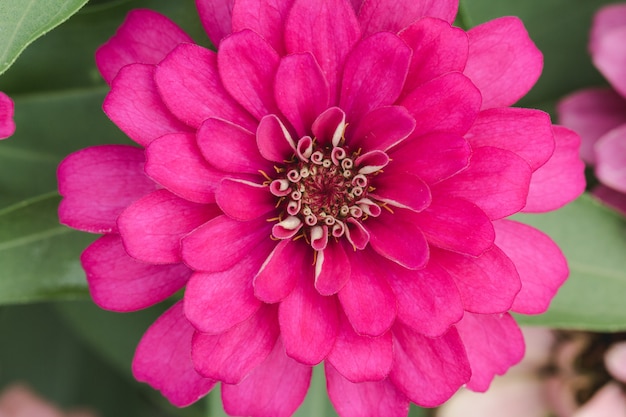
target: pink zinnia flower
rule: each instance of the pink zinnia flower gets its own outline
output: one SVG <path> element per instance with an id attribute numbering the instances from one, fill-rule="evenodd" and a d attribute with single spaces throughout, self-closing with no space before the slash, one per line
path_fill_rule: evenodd
<path id="1" fill-rule="evenodd" d="M 13 120 L 14 110 L 14 104 L 10 97 L 0 91 L 0 139 L 6 139 L 14 133 L 15 129 L 15 125 Z"/>
<path id="2" fill-rule="evenodd" d="M 624 41 L 626 37 L 626 4 L 614 4 L 600 9 L 595 15 L 592 26 L 589 47 L 594 65 L 608 80 L 613 88 L 591 88 L 578 91 L 563 99 L 557 106 L 558 115 L 561 123 L 577 131 L 582 138 L 581 155 L 584 161 L 595 166 L 595 173 L 600 183 L 593 191 L 594 195 L 604 202 L 626 214 L 626 48 Z"/>
<path id="3" fill-rule="evenodd" d="M 139 309 L 160 302 L 185 286 L 184 298 L 161 316 L 142 338 L 132 364 L 135 376 L 157 388 L 176 405 L 189 405 L 221 381 L 224 406 L 229 415 L 290 416 L 305 397 L 313 365 L 324 362 L 329 396 L 340 416 L 406 416 L 411 401 L 425 407 L 442 404 L 463 384 L 479 392 L 524 355 L 522 335 L 508 311 L 532 314 L 543 312 L 569 272 L 559 248 L 543 233 L 505 217 L 521 211 L 538 212 L 556 209 L 580 195 L 584 186 L 577 134 L 552 124 L 544 112 L 509 107 L 528 91 L 541 73 L 542 58 L 518 18 L 501 18 L 465 32 L 452 26 L 458 1 L 361 1 L 333 0 L 223 1 L 198 0 L 197 5 L 205 27 L 218 53 L 199 47 L 170 20 L 146 9 L 132 12 L 114 37 L 96 53 L 98 66 L 111 87 L 103 109 L 141 148 L 117 145 L 88 148 L 69 156 L 59 167 L 60 219 L 73 228 L 105 234 L 84 252 L 82 259 L 94 301 L 104 308 L 119 311 Z"/>

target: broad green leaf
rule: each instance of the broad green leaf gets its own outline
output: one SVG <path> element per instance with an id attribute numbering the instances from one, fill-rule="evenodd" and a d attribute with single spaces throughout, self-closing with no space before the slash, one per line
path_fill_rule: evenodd
<path id="1" fill-rule="evenodd" d="M 0 5 L 0 75 L 4 72 L 16 59 L 21 52 L 33 41 L 63 22 L 79 10 L 89 0 L 1 0 Z"/>
<path id="2" fill-rule="evenodd" d="M 626 220 L 617 214 L 598 204 L 589 195 L 584 195 L 576 201 L 557 211 L 545 214 L 516 216 L 520 220 L 534 226 L 550 235 L 561 248 L 568 260 L 570 271 L 570 276 L 553 301 L 548 312 L 538 316 L 518 316 L 519 321 L 526 324 L 609 331 L 626 329 Z"/>

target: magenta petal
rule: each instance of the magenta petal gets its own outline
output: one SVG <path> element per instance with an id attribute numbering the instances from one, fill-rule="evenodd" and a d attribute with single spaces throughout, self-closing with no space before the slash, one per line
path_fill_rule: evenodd
<path id="1" fill-rule="evenodd" d="M 248 251 L 253 250 L 262 240 L 269 239 L 271 226 L 264 218 L 246 222 L 241 222 L 224 215 L 215 218 L 197 229 L 182 240 L 182 256 L 186 264 L 198 271 L 214 272 L 223 271 L 231 267 L 245 256 Z"/>
<path id="2" fill-rule="evenodd" d="M 285 26 L 285 40 L 288 53 L 311 52 L 322 69 L 329 86 L 331 104 L 336 103 L 339 86 L 339 77 L 346 56 L 360 38 L 360 31 L 353 8 L 346 0 L 319 0 L 315 2 L 308 0 L 295 0 L 287 19 Z"/>
<path id="3" fill-rule="evenodd" d="M 507 220 L 503 220 L 494 223 L 496 230 L 496 243 L 513 262 L 518 272 L 522 283 L 522 287 L 513 304 L 512 310 L 519 313 L 528 314 L 538 314 L 546 311 L 552 299 L 569 274 L 567 262 L 559 247 L 544 233 L 525 224 Z"/>
<path id="4" fill-rule="evenodd" d="M 209 165 L 203 158 L 197 145 L 195 135 L 191 133 L 180 133 L 178 134 L 167 134 L 153 141 L 146 149 L 145 173 L 152 179 L 173 193 L 185 199 L 199 203 L 215 203 L 215 189 L 225 174 Z"/>
<path id="5" fill-rule="evenodd" d="M 385 0 L 369 0 L 364 1 L 359 13 L 359 22 L 364 34 L 370 34 L 381 31 L 398 32 L 423 16 L 427 16 L 439 18 L 451 23 L 454 21 L 458 7 L 458 1 L 452 0 L 420 0 L 422 1 L 408 0 L 393 1 Z"/>
<path id="6" fill-rule="evenodd" d="M 275 50 L 258 34 L 248 29 L 235 33 L 224 39 L 219 48 L 218 59 L 218 66 L 221 78 L 225 88 L 236 100 L 258 120 L 270 113 L 277 113 L 273 90 L 275 77 L 280 58 Z"/>
<path id="7" fill-rule="evenodd" d="M 284 38 L 284 25 L 289 11 L 292 5 L 293 0 L 284 1 L 280 0 L 239 0 L 235 2 L 232 12 L 232 19 L 233 33 L 245 29 L 250 29 L 259 34 L 279 53 L 283 56 L 285 51 Z"/>
<path id="8" fill-rule="evenodd" d="M 370 250 L 364 251 L 357 251 L 349 253 L 351 265 L 351 275 L 349 280 L 346 284 L 338 293 L 339 300 L 348 319 L 354 328 L 359 334 L 377 337 L 388 331 L 395 319 L 397 310 L 396 299 L 377 262 L 378 256 Z"/>
<path id="9" fill-rule="evenodd" d="M 338 414 L 343 417 L 407 417 L 410 403 L 408 399 L 396 389 L 394 385 L 388 381 L 354 383 L 343 377 L 330 363 L 325 362 L 325 370 L 329 397 Z"/>
<path id="10" fill-rule="evenodd" d="M 420 406 L 431 407 L 440 405 L 447 400 L 465 383 L 470 379 L 471 373 L 470 366 L 461 340 L 455 328 L 451 328 L 446 334 L 437 338 L 428 338 L 402 325 L 396 325 L 393 330 L 394 338 L 394 364 L 390 377 L 395 386 L 413 402 Z"/>
<path id="11" fill-rule="evenodd" d="M 560 124 L 575 131 L 580 134 L 582 140 L 580 153 L 584 161 L 591 164 L 595 164 L 595 153 L 592 147 L 600 137 L 609 131 L 621 125 L 626 123 L 626 100 L 610 88 L 591 88 L 578 91 L 562 99 L 557 106 L 557 111 Z"/>
<path id="12" fill-rule="evenodd" d="M 216 53 L 194 44 L 181 44 L 164 59 L 157 67 L 155 71 L 155 81 L 162 98 L 169 109 L 178 119 L 195 128 L 199 127 L 204 120 L 210 117 L 222 118 L 238 124 L 249 129 L 255 129 L 255 120 L 227 93 L 222 84 L 218 70 Z"/>
<path id="13" fill-rule="evenodd" d="M 94 242 L 84 251 L 81 257 L 81 262 L 85 271 L 91 295 L 95 303 L 103 309 L 122 312 L 134 311 L 148 307 L 164 300 L 183 287 L 189 278 L 191 271 L 182 264 L 170 265 L 152 265 L 140 262 L 128 256 L 118 235 L 105 235 Z"/>
<path id="14" fill-rule="evenodd" d="M 15 130 L 15 124 L 13 120 L 14 112 L 14 104 L 12 100 L 4 93 L 0 92 L 0 139 L 4 139 L 7 138 L 13 134 Z"/>
<path id="15" fill-rule="evenodd" d="M 432 250 L 432 261 L 439 265 L 450 274 L 455 281 L 466 311 L 484 314 L 494 314 L 508 311 L 511 307 L 522 286 L 519 275 L 513 263 L 502 250 L 495 246 L 478 257 L 464 255 L 448 251 Z"/>
<path id="16" fill-rule="evenodd" d="M 312 279 L 312 270 L 309 249 L 306 245 L 296 241 L 292 241 L 287 239 L 279 242 L 263 264 L 254 278 L 254 290 L 256 297 L 262 301 L 269 303 L 275 303 L 281 301 L 291 293 L 303 275 L 307 279 Z"/>
<path id="17" fill-rule="evenodd" d="M 154 80 L 154 66 L 143 64 L 133 64 L 124 67 L 120 70 L 118 76 L 113 80 L 110 91 L 104 101 L 103 108 L 108 117 L 133 140 L 142 146 L 146 146 L 159 137 L 169 133 L 187 132 L 189 128 L 172 115 L 161 99 Z"/>
<path id="18" fill-rule="evenodd" d="M 481 105 L 481 95 L 479 91 L 466 76 L 457 72 L 451 72 L 423 84 L 416 88 L 402 100 L 401 104 L 407 108 L 416 121 L 415 135 L 421 135 L 430 133 L 434 131 L 453 133 L 461 135 L 465 134 L 475 120 Z"/>
<path id="19" fill-rule="evenodd" d="M 215 334 L 222 333 L 251 316 L 261 306 L 261 302 L 255 297 L 252 285 L 253 278 L 272 249 L 273 242 L 268 241 L 256 247 L 254 251 L 247 254 L 231 268 L 224 271 L 212 273 L 194 273 L 186 286 L 184 302 L 185 314 L 196 329 L 204 333 Z"/>
<path id="20" fill-rule="evenodd" d="M 487 214 L 491 220 L 505 217 L 518 212 L 525 206 L 532 173 L 530 167 L 526 161 L 512 152 L 503 149 L 491 147 L 482 147 L 474 149 L 470 166 L 464 171 L 432 188 L 434 194 L 463 198 L 475 204 Z"/>
<path id="21" fill-rule="evenodd" d="M 503 314 L 481 315 L 467 313 L 464 317 L 456 326 L 464 344 L 470 364 L 472 372 L 471 380 L 466 384 L 469 389 L 482 392 L 486 391 L 495 375 L 502 375 L 513 365 L 519 362 L 524 355 L 525 346 L 522 334 L 514 319 L 507 313 Z"/>
<path id="22" fill-rule="evenodd" d="M 231 21 L 234 0 L 196 0 L 196 6 L 198 10 L 201 22 L 210 39 L 215 47 L 218 47 L 222 38 L 228 35 L 232 32 Z"/>
<path id="23" fill-rule="evenodd" d="M 327 296 L 336 294 L 346 283 L 350 276 L 351 270 L 350 262 L 342 244 L 331 239 L 324 250 L 318 251 L 316 260 L 315 271 L 315 287 L 320 294 Z"/>
<path id="24" fill-rule="evenodd" d="M 71 154 L 60 164 L 57 174 L 59 185 L 59 192 L 63 198 L 59 207 L 59 216 L 60 222 L 73 228 L 94 233 L 111 233 L 117 230 L 116 220 L 119 214 L 130 204 L 144 195 L 155 190 L 157 186 L 143 173 L 144 159 L 143 150 L 134 147 L 122 145 L 107 145 L 87 148 Z"/>
<path id="25" fill-rule="evenodd" d="M 268 187 L 244 180 L 225 178 L 220 184 L 216 194 L 217 203 L 222 211 L 231 218 L 242 221 L 246 221 L 253 220 L 270 212 L 275 209 L 275 199 L 270 192 Z"/>
<path id="26" fill-rule="evenodd" d="M 555 147 L 554 136 L 549 114 L 537 110 L 520 108 L 499 108 L 481 111 L 474 124 L 465 136 L 473 147 L 491 146 L 511 151 L 526 160 L 534 171 L 545 163 L 553 154 Z"/>
<path id="27" fill-rule="evenodd" d="M 198 145 L 205 159 L 214 167 L 225 172 L 258 174 L 260 170 L 268 170 L 272 166 L 260 155 L 255 142 L 255 137 L 253 133 L 237 125 L 222 119 L 209 118 L 202 125 L 197 134 Z"/>
<path id="28" fill-rule="evenodd" d="M 347 115 L 347 120 L 356 124 L 365 114 L 374 109 L 393 104 L 399 96 L 406 78 L 411 54 L 410 48 L 399 38 L 395 35 L 387 32 L 381 32 L 364 39 L 357 44 L 347 57 L 343 72 L 341 84 L 340 105 Z"/>
<path id="29" fill-rule="evenodd" d="M 574 131 L 558 126 L 554 126 L 554 132 L 556 143 L 556 148 L 553 155 L 546 163 L 533 173 L 526 204 L 523 210 L 525 212 L 544 212 L 558 209 L 581 195 L 585 189 L 586 182 L 584 172 L 584 164 L 579 156 L 580 138 Z M 610 149 L 609 158 L 618 158 L 617 149 Z M 626 137 L 622 136 L 617 146 L 625 151 L 621 142 Z M 622 182 L 622 191 L 626 191 L 626 182 Z M 603 183 L 607 183 L 602 176 L 598 175 Z M 597 169 L 606 165 L 598 163 Z M 626 135 L 626 128 L 621 131 Z"/>
<path id="30" fill-rule="evenodd" d="M 278 107 L 289 121 L 300 137 L 311 133 L 311 126 L 316 118 L 328 107 L 330 98 L 328 84 L 320 67 L 313 56 L 309 53 L 293 54 L 282 58 L 277 70 L 275 84 L 275 97 Z"/>
<path id="31" fill-rule="evenodd" d="M 282 344 L 279 338 L 273 351 L 262 364 L 258 366 L 238 385 L 222 384 L 222 397 L 225 411 L 230 415 L 258 417 L 289 417 L 297 409 L 304 399 L 310 383 L 312 368 L 297 362 L 286 355 Z"/>
<path id="32" fill-rule="evenodd" d="M 434 18 L 426 17 L 417 21 L 403 31 L 398 35 L 414 50 L 410 65 L 407 80 L 404 86 L 403 94 L 408 94 L 418 86 L 448 72 L 456 71 L 463 72 L 468 56 L 468 39 L 465 31 L 457 27 L 453 27 L 446 21 Z"/>
<path id="33" fill-rule="evenodd" d="M 346 116 L 343 110 L 337 107 L 330 107 L 319 116 L 312 125 L 312 132 L 317 142 L 323 146 L 338 146 L 342 139 L 347 126 L 346 121 Z"/>
<path id="34" fill-rule="evenodd" d="M 201 398 L 215 386 L 216 381 L 204 378 L 195 371 L 191 358 L 191 342 L 194 330 L 184 316 L 181 302 L 179 302 L 159 317 L 155 323 L 146 331 L 138 345 L 133 359 L 132 368 L 133 374 L 136 379 L 147 383 L 158 390 L 176 406 L 181 407 L 189 405 Z"/>
<path id="35" fill-rule="evenodd" d="M 480 90 L 483 98 L 482 108 L 505 107 L 513 104 L 527 93 L 540 76 L 543 66 L 543 56 L 530 38 L 521 20 L 516 17 L 502 17 L 482 24 L 471 29 L 467 32 L 469 39 L 469 58 L 464 72 Z"/>
<path id="36" fill-rule="evenodd" d="M 119 215 L 117 223 L 125 248 L 129 255 L 139 260 L 155 264 L 166 263 L 175 263 L 181 261 L 180 248 L 180 242 L 182 238 L 194 229 L 220 214 L 220 210 L 213 204 L 208 205 L 195 203 L 182 199 L 167 191 L 161 189 L 147 195 L 133 203 Z"/>
<path id="37" fill-rule="evenodd" d="M 168 53 L 181 43 L 193 42 L 193 40 L 174 23 L 168 18 L 154 11 L 141 9 L 130 11 L 125 20 L 111 39 L 96 51 L 96 63 L 104 79 L 109 83 L 114 79 L 120 69 L 126 65 L 135 63 L 156 64 L 162 60 Z"/>
<path id="38" fill-rule="evenodd" d="M 283 163 L 291 158 L 294 154 L 296 150 L 296 145 L 290 133 L 284 125 L 276 115 L 269 115 L 261 119 L 256 134 L 256 141 L 260 153 L 266 160 L 276 162 Z"/>
<path id="39" fill-rule="evenodd" d="M 595 172 L 601 183 L 618 191 L 622 192 L 626 192 L 626 146 L 625 142 L 626 136 L 626 125 L 623 125 L 602 136 L 595 146 L 596 156 L 596 167 Z M 568 135 L 563 135 L 562 139 L 568 139 L 571 144 L 567 146 L 568 150 L 575 149 L 577 144 L 576 135 L 570 131 L 565 131 Z M 559 165 L 561 169 L 566 168 L 567 161 L 562 161 Z M 576 171 L 579 171 L 580 164 L 575 165 Z M 579 184 L 581 179 L 577 178 Z"/>
<path id="40" fill-rule="evenodd" d="M 601 185 L 597 185 L 592 191 L 592 195 L 599 200 L 604 204 L 618 211 L 626 217 L 626 194 L 616 191 L 608 187 Z"/>
<path id="41" fill-rule="evenodd" d="M 591 35 L 590 50 L 593 62 L 595 66 L 606 78 L 614 89 L 623 96 L 626 94 L 626 84 L 624 81 L 624 66 L 626 62 L 626 49 L 622 41 L 626 33 L 626 25 L 622 22 L 620 26 L 616 25 L 611 28 L 597 27 L 607 23 L 603 21 L 610 12 L 615 13 L 616 9 L 608 9 L 598 15 L 595 20 Z"/>
<path id="42" fill-rule="evenodd" d="M 368 194 L 380 201 L 387 203 L 392 206 L 408 209 L 419 213 L 431 204 L 431 195 L 429 187 L 419 178 L 413 175 L 406 173 L 401 174 L 385 173 L 374 179 L 373 185 L 376 189 Z"/>
<path id="43" fill-rule="evenodd" d="M 195 332 L 191 344 L 192 359 L 197 372 L 205 377 L 218 380 L 227 384 L 238 384 L 256 367 L 262 363 L 272 351 L 279 335 L 276 310 L 275 306 L 263 305 L 254 315 L 225 332 L 217 335 L 212 335 Z"/>
<path id="44" fill-rule="evenodd" d="M 385 151 L 401 142 L 409 136 L 414 129 L 416 124 L 413 118 L 404 107 L 398 106 L 387 106 L 375 109 L 364 115 L 353 131 L 350 135 L 349 144 L 356 148 L 361 148 L 369 150 L 380 150 Z"/>

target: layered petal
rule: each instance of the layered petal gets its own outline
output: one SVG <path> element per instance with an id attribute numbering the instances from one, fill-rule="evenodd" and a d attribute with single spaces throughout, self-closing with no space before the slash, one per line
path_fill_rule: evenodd
<path id="1" fill-rule="evenodd" d="M 81 262 L 85 270 L 91 296 L 95 303 L 103 309 L 124 312 L 138 310 L 148 307 L 164 300 L 182 288 L 190 277 L 191 271 L 182 264 L 168 265 L 152 265 L 138 261 L 127 254 L 118 235 L 105 235 L 94 242 L 84 251 L 81 257 Z"/>
<path id="2" fill-rule="evenodd" d="M 276 115 L 269 115 L 261 119 L 256 134 L 256 142 L 260 153 L 266 160 L 276 162 L 283 163 L 291 158 L 294 154 L 296 150 L 296 144 L 287 128 Z"/>
<path id="3" fill-rule="evenodd" d="M 132 371 L 135 378 L 140 381 L 146 382 L 157 389 L 175 405 L 179 407 L 187 406 L 201 398 L 215 385 L 216 381 L 204 378 L 195 371 L 191 358 L 190 346 L 194 330 L 183 314 L 182 302 L 178 302 L 161 316 L 144 334 L 136 349 L 132 365 Z"/>
<path id="4" fill-rule="evenodd" d="M 253 220 L 270 212 L 275 209 L 275 200 L 267 186 L 260 185 L 249 181 L 225 178 L 219 185 L 216 195 L 217 203 L 222 211 L 231 218 L 242 221 L 246 221 Z"/>
<path id="5" fill-rule="evenodd" d="M 381 31 L 398 32 L 405 28 L 423 16 L 427 16 L 439 18 L 451 23 L 454 21 L 458 7 L 458 2 L 453 0 L 425 0 L 421 1 L 403 0 L 398 1 L 376 0 L 369 0 L 363 2 L 359 12 L 359 22 L 365 35 Z"/>
<path id="6" fill-rule="evenodd" d="M 351 267 L 349 259 L 341 243 L 330 240 L 327 245 L 323 250 L 317 252 L 315 263 L 315 279 L 314 284 L 317 291 L 322 295 L 329 296 L 337 293 L 345 284 L 350 277 Z"/>
<path id="7" fill-rule="evenodd" d="M 621 192 L 626 192 L 626 171 L 625 167 L 626 155 L 626 125 L 622 125 L 604 135 L 595 145 L 596 161 L 595 172 L 601 183 L 614 189 Z M 577 144 L 576 135 L 570 131 L 566 131 L 562 138 L 566 140 L 569 139 L 570 144 L 565 143 L 564 146 L 575 149 Z M 580 166 L 575 167 L 580 169 Z"/>
<path id="8" fill-rule="evenodd" d="M 467 33 L 469 40 L 469 55 L 464 72 L 480 90 L 482 97 L 482 109 L 509 106 L 513 104 L 527 93 L 537 81 L 543 68 L 543 56 L 530 38 L 521 20 L 515 17 L 502 17 L 482 24 L 470 29 Z"/>
<path id="9" fill-rule="evenodd" d="M 203 26 L 210 39 L 215 47 L 219 46 L 221 39 L 228 35 L 232 32 L 232 25 L 231 21 L 235 0 L 196 0 L 196 6 Z"/>
<path id="10" fill-rule="evenodd" d="M 420 212 L 430 205 L 431 201 L 431 195 L 429 187 L 418 177 L 407 173 L 393 173 L 382 175 L 376 178 L 372 185 L 376 189 L 368 194 L 376 199 L 392 206 L 407 209 L 416 212 Z"/>
<path id="11" fill-rule="evenodd" d="M 275 303 L 281 301 L 291 293 L 299 281 L 311 279 L 312 272 L 310 255 L 308 257 L 308 248 L 299 242 L 286 239 L 277 244 L 272 252 L 265 261 L 254 278 L 254 291 L 257 298 L 264 302 L 271 303 Z"/>
<path id="12" fill-rule="evenodd" d="M 143 173 L 144 157 L 142 149 L 122 145 L 108 145 L 87 148 L 70 155 L 60 164 L 57 173 L 60 194 L 64 197 L 59 206 L 59 218 L 62 223 L 77 229 L 94 233 L 111 233 L 117 230 L 116 220 L 120 213 L 135 200 L 155 190 L 157 186 Z"/>
<path id="13" fill-rule="evenodd" d="M 12 100 L 4 93 L 0 92 L 0 139 L 4 139 L 10 136 L 14 133 L 15 129 L 15 124 L 13 120 L 14 110 L 14 104 Z"/>
<path id="14" fill-rule="evenodd" d="M 387 151 L 390 148 L 400 143 L 410 135 L 415 128 L 416 122 L 404 107 L 398 106 L 386 106 L 377 108 L 365 114 L 356 127 L 350 131 L 346 132 L 346 136 L 349 137 L 349 144 L 356 148 L 362 147 L 362 149 Z"/>
<path id="15" fill-rule="evenodd" d="M 233 33 L 245 29 L 250 29 L 259 34 L 282 56 L 285 52 L 284 27 L 287 17 L 294 0 L 237 0 L 232 10 L 232 19 Z"/>

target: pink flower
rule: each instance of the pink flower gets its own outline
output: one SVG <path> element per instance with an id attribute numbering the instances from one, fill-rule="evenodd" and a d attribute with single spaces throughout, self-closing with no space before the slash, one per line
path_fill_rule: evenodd
<path id="1" fill-rule="evenodd" d="M 15 125 L 13 120 L 14 106 L 13 101 L 4 93 L 0 92 L 0 140 L 7 138 L 13 134 L 15 130 Z"/>
<path id="2" fill-rule="evenodd" d="M 82 256 L 93 299 L 104 308 L 123 312 L 153 305 L 185 287 L 185 296 L 149 329 L 138 346 L 133 365 L 134 375 L 158 389 L 176 405 L 189 405 L 221 381 L 224 406 L 230 415 L 291 416 L 308 389 L 312 366 L 324 362 L 329 396 L 341 417 L 406 416 L 410 401 L 426 407 L 442 404 L 463 384 L 479 392 L 524 355 L 522 335 L 508 311 L 531 314 L 543 312 L 569 272 L 559 248 L 543 233 L 505 217 L 521 211 L 539 212 L 557 209 L 579 195 L 584 187 L 577 134 L 551 124 L 547 113 L 509 107 L 529 90 L 540 74 L 543 59 L 517 18 L 502 18 L 466 31 L 452 27 L 457 1 L 397 1 L 296 0 L 244 1 L 197 1 L 201 19 L 218 53 L 201 48 L 166 17 L 144 10 L 132 12 L 114 37 L 97 52 L 97 64 L 111 88 L 103 109 L 141 148 L 117 145 L 89 148 L 69 156 L 59 167 L 60 219 L 73 228 L 104 234 Z"/>
<path id="3" fill-rule="evenodd" d="M 626 139 L 626 47 L 623 42 L 626 37 L 626 4 L 614 4 L 600 9 L 594 17 L 590 38 L 589 49 L 595 66 L 606 78 L 613 88 L 591 88 L 578 91 L 565 98 L 558 104 L 557 109 L 560 121 L 566 126 L 579 132 L 582 140 L 581 155 L 585 162 L 595 166 L 595 173 L 601 184 L 593 189 L 593 194 L 604 202 L 626 214 Z"/>

